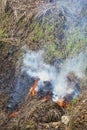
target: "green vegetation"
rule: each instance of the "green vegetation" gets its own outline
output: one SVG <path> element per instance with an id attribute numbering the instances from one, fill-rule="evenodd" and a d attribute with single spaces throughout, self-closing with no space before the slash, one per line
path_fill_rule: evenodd
<path id="1" fill-rule="evenodd" d="M 49 62 L 53 59 L 51 58 L 55 58 L 54 57 L 56 58 L 58 57 L 62 58 L 62 54 L 61 50 L 57 49 L 57 45 L 55 44 L 51 44 L 49 45 L 48 45 L 45 55 L 45 60 Z"/>
<path id="2" fill-rule="evenodd" d="M 0 39 L 4 37 L 4 31 L 2 30 L 0 30 Z"/>
<path id="3" fill-rule="evenodd" d="M 23 16 L 25 15 L 21 15 L 22 17 L 17 21 L 14 19 L 13 14 L 6 13 L 1 16 L 0 19 L 0 38 L 12 36 L 12 31 L 14 31 L 13 33 L 14 34 L 20 37 L 18 38 L 23 40 L 30 45 L 30 49 L 36 48 L 40 49 L 42 48 L 46 50 L 45 53 L 45 59 L 48 61 L 55 57 L 63 58 L 67 58 L 67 57 L 76 55 L 76 54 L 82 50 L 84 50 L 87 45 L 87 37 L 85 36 L 80 28 L 81 27 L 74 27 L 74 29 L 68 25 L 66 20 L 67 18 L 68 17 L 63 15 L 65 14 L 62 12 L 58 14 L 53 11 L 48 11 L 48 13 L 44 16 L 42 15 L 35 19 L 33 19 L 27 28 L 25 26 L 27 22 L 27 17 Z M 65 29 L 69 27 L 71 29 Z M 19 31 L 20 29 L 24 32 Z M 85 30 L 87 29 L 86 27 Z M 16 30 L 16 33 L 15 31 Z"/>
<path id="4" fill-rule="evenodd" d="M 32 43 L 36 43 L 37 45 L 37 42 L 40 46 L 41 47 L 45 49 L 45 57 L 46 61 L 50 62 L 54 57 L 65 58 L 70 56 L 74 56 L 75 55 L 82 50 L 84 50 L 87 45 L 87 39 L 80 29 L 80 27 L 76 27 L 74 30 L 71 28 L 72 31 L 70 32 L 69 33 L 67 29 L 67 31 L 63 29 L 64 23 L 64 21 L 62 21 L 54 19 L 53 23 L 52 21 L 52 17 L 54 16 L 49 15 L 48 17 L 44 18 L 44 21 L 39 20 L 35 21 L 33 21 L 30 25 L 30 27 L 29 27 L 31 31 L 28 37 L 28 40 L 26 41 L 30 41 Z M 49 22 L 50 21 L 52 22 Z"/>
<path id="5" fill-rule="evenodd" d="M 72 33 L 69 33 L 67 37 L 68 37 L 67 40 L 68 38 L 66 46 L 66 52 L 70 54 L 70 55 L 74 55 L 81 51 L 82 50 L 84 50 L 86 48 L 87 44 L 87 37 L 85 37 L 84 33 L 81 32 L 80 28 L 76 28 L 73 32 L 72 30 Z"/>
<path id="6" fill-rule="evenodd" d="M 14 26 L 15 19 L 13 19 L 13 14 L 5 13 L 2 15 L 0 15 L 0 38 L 6 37 L 6 38 L 11 35 L 12 35 L 12 31 L 11 31 Z"/>
<path id="7" fill-rule="evenodd" d="M 35 128 L 35 123 L 30 121 L 26 126 L 26 130 L 31 130 L 29 129 L 34 130 Z"/>
<path id="8" fill-rule="evenodd" d="M 61 48 L 61 46 L 62 44 L 59 38 L 57 37 L 60 37 L 60 32 L 62 36 L 63 32 L 62 25 L 64 25 L 64 21 L 61 22 L 61 21 L 54 19 L 54 21 L 52 21 L 52 17 L 55 17 L 52 15 L 50 13 L 48 17 L 42 18 L 43 19 L 45 19 L 41 21 L 41 20 L 42 19 L 34 21 L 30 24 L 30 28 L 29 26 L 31 32 L 30 33 L 27 39 L 27 41 L 31 41 L 29 42 L 33 44 L 34 43 L 38 44 L 37 43 L 39 44 L 41 48 L 45 49 L 45 58 L 48 62 L 49 61 L 54 57 L 62 57 L 64 49 L 66 48 Z M 61 50 L 63 49 L 63 51 Z M 35 47 L 35 44 L 34 45 Z"/>
<path id="9" fill-rule="evenodd" d="M 72 100 L 71 105 L 72 106 L 74 106 L 77 102 L 78 101 L 76 97 L 75 99 Z"/>
<path id="10" fill-rule="evenodd" d="M 43 41 L 47 39 L 48 40 L 52 35 L 52 28 L 49 24 L 45 24 L 43 25 L 39 23 L 35 22 L 36 23 L 32 23 L 30 26 L 30 30 L 32 30 L 32 32 L 31 32 L 29 37 L 31 38 L 29 38 L 31 42 L 40 42 L 40 40 L 44 40 Z"/>

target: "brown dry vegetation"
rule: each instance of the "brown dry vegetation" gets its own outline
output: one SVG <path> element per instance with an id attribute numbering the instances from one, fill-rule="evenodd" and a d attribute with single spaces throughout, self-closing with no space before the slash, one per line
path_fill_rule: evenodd
<path id="1" fill-rule="evenodd" d="M 36 97 L 38 96 L 32 97 L 30 96 L 26 97 L 24 103 L 20 106 L 18 115 L 15 117 L 10 118 L 8 115 L 9 114 L 6 110 L 6 104 L 8 101 L 8 96 L 5 92 L 5 90 L 13 88 L 14 78 L 16 72 L 20 65 L 19 61 L 19 57 L 21 57 L 21 46 L 27 44 L 29 48 L 35 50 L 42 47 L 42 41 L 47 45 L 48 42 L 48 46 L 47 50 L 50 46 L 50 49 L 47 51 L 48 57 L 45 58 L 49 61 L 53 58 L 52 53 L 57 50 L 54 49 L 57 47 L 52 44 L 50 45 L 50 41 L 54 41 L 54 37 L 51 34 L 53 30 L 47 25 L 46 24 L 45 29 L 50 31 L 45 34 L 44 35 L 42 30 L 40 33 L 41 28 L 42 29 L 44 30 L 44 28 L 35 23 L 34 17 L 37 12 L 37 8 L 42 1 L 36 0 L 14 0 L 16 1 L 7 0 L 6 5 L 5 2 L 3 6 L 0 5 L 1 9 L 0 18 L 0 129 L 3 130 L 86 130 L 87 128 L 87 90 L 86 92 L 87 86 L 87 81 L 85 78 L 83 82 L 81 82 L 81 86 L 84 87 L 85 92 L 83 92 L 81 96 L 77 99 L 75 103 L 73 103 L 69 109 L 65 109 L 61 108 L 55 103 L 51 101 L 51 100 L 47 102 L 43 102 Z M 61 116 L 65 115 L 63 114 L 70 116 L 70 121 L 68 125 L 64 125 L 61 121 Z M 62 54 L 59 52 L 54 54 L 55 58 L 59 55 L 60 58 Z M 45 41 L 43 41 L 44 37 L 49 33 L 50 37 L 49 39 L 47 36 Z M 40 32 L 39 33 L 38 35 L 36 29 Z M 35 38 L 34 35 L 37 34 Z M 49 58 L 49 55 L 52 57 Z M 3 3 L 4 0 L 2 0 Z"/>

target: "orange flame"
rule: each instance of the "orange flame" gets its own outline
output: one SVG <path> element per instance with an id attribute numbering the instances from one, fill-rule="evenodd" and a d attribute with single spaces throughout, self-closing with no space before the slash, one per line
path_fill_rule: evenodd
<path id="1" fill-rule="evenodd" d="M 70 103 L 71 102 L 67 101 L 60 100 L 57 102 L 60 107 L 69 108 L 70 104 Z"/>
<path id="2" fill-rule="evenodd" d="M 29 94 L 33 96 L 37 94 L 37 90 L 36 89 L 38 85 L 38 80 L 37 81 L 36 79 L 34 83 L 30 89 Z"/>

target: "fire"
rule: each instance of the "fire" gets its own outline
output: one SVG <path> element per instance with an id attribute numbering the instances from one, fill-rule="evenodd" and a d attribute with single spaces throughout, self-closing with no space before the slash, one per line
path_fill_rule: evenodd
<path id="1" fill-rule="evenodd" d="M 37 92 L 36 88 L 38 87 L 38 83 L 39 79 L 38 79 L 36 80 L 35 81 L 33 85 L 32 85 L 30 89 L 29 94 L 33 96 L 37 94 Z"/>
<path id="2" fill-rule="evenodd" d="M 57 102 L 60 107 L 69 108 L 70 104 L 70 102 L 69 101 L 65 101 L 61 99 L 62 100 L 60 100 Z"/>
<path id="3" fill-rule="evenodd" d="M 39 79 L 36 79 L 34 83 L 31 87 L 29 91 L 29 95 L 32 95 L 33 96 L 37 94 L 39 92 L 35 89 L 38 87 L 38 83 Z M 57 101 L 57 104 L 61 107 L 65 108 L 69 108 L 70 104 L 70 101 L 65 100 L 61 99 Z M 51 95 L 50 94 L 49 92 L 48 95 L 41 99 L 42 102 L 46 102 L 52 99 Z"/>

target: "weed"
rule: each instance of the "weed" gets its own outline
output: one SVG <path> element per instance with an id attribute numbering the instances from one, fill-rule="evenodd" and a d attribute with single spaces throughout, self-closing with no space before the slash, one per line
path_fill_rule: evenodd
<path id="1" fill-rule="evenodd" d="M 31 122 L 29 122 L 26 127 L 26 130 L 30 129 L 29 130 L 31 129 L 35 129 L 35 123 Z"/>
<path id="2" fill-rule="evenodd" d="M 4 31 L 0 29 L 0 38 L 3 38 L 4 36 Z"/>

